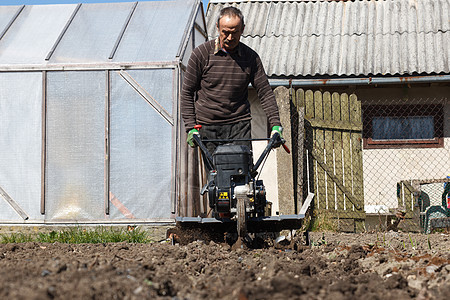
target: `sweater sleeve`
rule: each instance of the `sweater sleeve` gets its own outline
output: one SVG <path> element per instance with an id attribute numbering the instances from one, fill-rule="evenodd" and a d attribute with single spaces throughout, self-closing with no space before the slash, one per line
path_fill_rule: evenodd
<path id="1" fill-rule="evenodd" d="M 263 109 L 267 116 L 269 121 L 270 127 L 277 126 L 281 126 L 278 108 L 276 101 L 275 96 L 269 84 L 268 79 L 261 61 L 260 57 L 255 52 L 256 58 L 255 56 L 254 70 L 253 75 L 251 79 L 251 84 L 255 89 L 260 100 Z"/>
<path id="2" fill-rule="evenodd" d="M 187 131 L 191 130 L 196 124 L 196 116 L 195 107 L 196 93 L 200 88 L 200 84 L 202 76 L 202 72 L 205 59 L 202 53 L 201 45 L 193 51 L 189 60 L 187 68 L 184 76 L 181 94 L 180 107 L 181 105 L 181 114 Z"/>

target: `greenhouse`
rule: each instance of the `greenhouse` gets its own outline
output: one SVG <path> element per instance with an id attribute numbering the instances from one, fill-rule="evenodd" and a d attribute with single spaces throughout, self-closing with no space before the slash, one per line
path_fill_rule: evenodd
<path id="1" fill-rule="evenodd" d="M 192 50 L 207 39 L 205 18 L 200 0 L 164 1 L 124 3 L 12 6 L 0 6 L 0 223 L 28 224 L 39 223 L 98 223 L 143 222 L 166 222 L 172 220 L 179 204 L 186 193 L 185 178 L 187 166 L 184 144 L 180 142 L 185 130 L 180 120 L 179 99 L 183 73 Z"/>

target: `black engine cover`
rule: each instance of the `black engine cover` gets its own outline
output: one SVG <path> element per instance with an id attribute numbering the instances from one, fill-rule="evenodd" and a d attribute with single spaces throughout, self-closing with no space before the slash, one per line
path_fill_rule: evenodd
<path id="1" fill-rule="evenodd" d="M 231 188 L 232 182 L 236 183 L 248 183 L 249 171 L 253 162 L 252 159 L 252 154 L 250 150 L 247 146 L 239 145 L 227 145 L 219 145 L 213 155 L 214 164 L 217 172 L 215 180 L 215 185 L 220 190 Z"/>

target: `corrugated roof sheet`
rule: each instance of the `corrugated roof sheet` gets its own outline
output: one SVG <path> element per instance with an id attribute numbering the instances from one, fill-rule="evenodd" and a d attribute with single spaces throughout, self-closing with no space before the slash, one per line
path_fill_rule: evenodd
<path id="1" fill-rule="evenodd" d="M 218 35 L 215 25 L 220 9 L 230 5 L 239 7 L 244 14 L 246 26 L 242 41 L 254 49 L 260 54 L 267 72 L 270 76 L 347 75 L 394 75 L 430 73 L 450 73 L 450 0 L 391 0 L 333 1 L 251 1 L 210 3 L 207 15 L 207 28 L 211 39 Z"/>
<path id="2" fill-rule="evenodd" d="M 138 2 L 136 6 L 129 2 L 119 3 L 81 4 L 78 9 L 77 4 L 49 5 L 27 5 L 21 10 L 22 6 L 0 6 L 0 33 L 5 32 L 4 36 L 0 40 L 0 66 L 25 65 L 65 64 L 78 63 L 95 63 L 116 62 L 120 63 L 153 62 L 170 62 L 175 60 L 183 44 L 186 30 L 190 30 L 193 9 L 200 4 L 199 0 L 178 0 L 170 1 Z M 120 40 L 116 52 L 112 52 L 118 40 Z M 110 60 L 111 52 L 115 55 Z M 121 38 L 121 33 L 125 27 L 124 33 Z M 50 51 L 55 47 L 54 52 Z"/>

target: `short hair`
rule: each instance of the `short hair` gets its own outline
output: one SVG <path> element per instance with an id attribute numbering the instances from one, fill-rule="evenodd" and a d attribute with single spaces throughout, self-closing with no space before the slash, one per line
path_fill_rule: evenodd
<path id="1" fill-rule="evenodd" d="M 222 8 L 217 19 L 217 26 L 219 26 L 219 22 L 221 18 L 225 16 L 232 17 L 238 17 L 241 21 L 242 29 L 245 25 L 244 21 L 244 17 L 242 13 L 239 9 L 235 7 L 230 6 L 228 7 Z"/>

